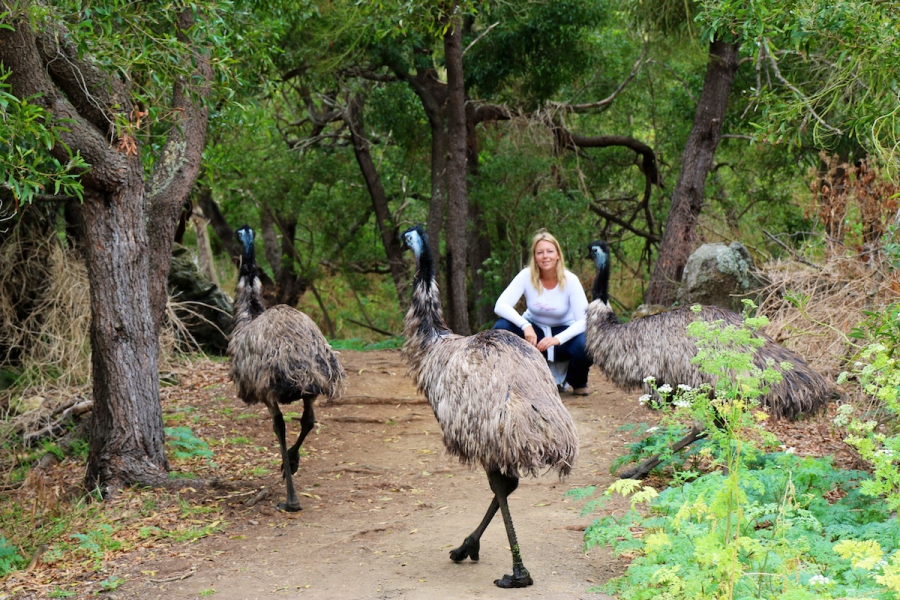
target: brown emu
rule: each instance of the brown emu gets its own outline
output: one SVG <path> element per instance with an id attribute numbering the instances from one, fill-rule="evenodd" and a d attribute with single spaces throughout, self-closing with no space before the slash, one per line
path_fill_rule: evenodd
<path id="1" fill-rule="evenodd" d="M 441 427 L 445 448 L 465 464 L 479 464 L 485 469 L 494 497 L 481 523 L 449 557 L 456 562 L 469 558 L 479 560 L 480 538 L 499 508 L 502 514 L 512 554 L 513 573 L 493 582 L 501 588 L 525 587 L 534 583 L 523 563 L 506 499 L 517 488 L 521 474 L 535 475 L 544 467 L 558 471 L 561 477 L 569 473 L 579 450 L 574 422 L 560 400 L 555 383 L 544 358 L 537 349 L 510 332 L 492 329 L 464 337 L 452 333 L 445 325 L 427 235 L 420 224 L 403 233 L 403 244 L 414 252 L 416 265 L 411 306 L 405 318 L 405 341 L 402 353 L 409 366 L 409 373 L 428 400 Z"/>
<path id="2" fill-rule="evenodd" d="M 246 225 L 235 231 L 244 248 L 234 301 L 233 328 L 227 351 L 231 359 L 231 376 L 237 388 L 237 394 L 247 404 L 263 403 L 271 413 L 275 433 L 279 441 L 282 460 L 281 468 L 287 489 L 287 501 L 277 505 L 279 509 L 292 512 L 302 510 L 291 479 L 299 465 L 299 452 L 302 442 L 315 425 L 314 402 L 319 394 L 335 400 L 344 394 L 345 374 L 337 358 L 317 326 L 307 315 L 287 305 L 279 305 L 265 309 L 254 253 L 254 231 Z M 278 404 L 288 404 L 302 399 L 304 407 L 300 421 L 301 431 L 294 446 L 287 448 L 285 422 Z"/>
<path id="3" fill-rule="evenodd" d="M 711 323 L 719 322 L 722 327 L 743 325 L 743 318 L 734 312 L 714 306 L 703 306 L 698 314 L 686 307 L 663 312 L 621 323 L 608 304 L 608 286 L 610 270 L 609 246 L 601 240 L 588 244 L 588 257 L 595 262 L 596 275 L 586 319 L 586 346 L 595 363 L 612 382 L 624 389 L 642 388 L 647 394 L 653 391 L 644 379 L 653 376 L 657 385 L 668 384 L 674 388 L 678 384 L 685 384 L 695 388 L 704 383 L 715 385 L 714 377 L 700 371 L 691 361 L 697 354 L 696 344 L 686 333 L 687 326 L 698 318 Z M 771 358 L 783 381 L 769 385 L 769 392 L 760 399 L 775 418 L 795 419 L 821 410 L 835 394 L 822 375 L 812 369 L 802 357 L 778 344 L 764 333 L 756 332 L 765 342 L 754 354 L 754 364 L 763 369 Z M 623 477 L 645 476 L 659 461 L 652 460 L 625 473 Z M 696 425 L 691 434 L 673 447 L 676 451 L 703 435 Z M 791 363 L 794 368 L 783 370 L 777 366 L 784 362 Z"/>

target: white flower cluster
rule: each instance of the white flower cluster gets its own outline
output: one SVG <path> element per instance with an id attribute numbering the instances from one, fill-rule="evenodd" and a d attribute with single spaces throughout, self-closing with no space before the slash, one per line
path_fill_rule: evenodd
<path id="1" fill-rule="evenodd" d="M 643 379 L 644 383 L 651 384 L 655 382 L 656 378 L 653 376 L 648 376 Z"/>
<path id="2" fill-rule="evenodd" d="M 678 384 L 677 388 L 683 391 L 692 391 L 692 387 L 686 384 Z"/>
<path id="3" fill-rule="evenodd" d="M 690 400 L 683 398 L 679 398 L 673 402 L 673 406 L 680 408 L 688 408 L 692 405 L 691 404 Z"/>
<path id="4" fill-rule="evenodd" d="M 830 578 L 820 575 L 815 575 L 810 578 L 809 582 L 808 582 L 810 586 L 825 586 L 830 584 L 833 582 Z"/>
<path id="5" fill-rule="evenodd" d="M 883 448 L 878 451 L 879 454 L 889 457 L 893 457 L 893 453 L 892 449 L 888 448 Z"/>
<path id="6" fill-rule="evenodd" d="M 659 427 L 657 426 L 653 426 L 655 427 L 651 427 L 646 430 L 645 433 L 649 434 L 659 430 Z"/>
<path id="7" fill-rule="evenodd" d="M 641 396 L 640 396 L 638 400 L 639 404 L 641 405 L 645 405 L 650 401 L 651 397 L 649 394 L 645 394 Z"/>
<path id="8" fill-rule="evenodd" d="M 672 392 L 673 388 L 668 384 L 664 384 L 658 388 L 658 392 L 662 394 L 666 394 Z"/>

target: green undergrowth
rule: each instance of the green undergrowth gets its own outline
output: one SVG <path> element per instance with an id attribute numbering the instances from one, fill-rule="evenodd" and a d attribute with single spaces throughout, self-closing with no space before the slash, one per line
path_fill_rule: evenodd
<path id="1" fill-rule="evenodd" d="M 403 338 L 399 336 L 395 336 L 378 342 L 366 342 L 360 338 L 340 339 L 330 340 L 329 343 L 334 350 L 374 351 L 376 350 L 395 349 L 401 348 L 403 344 Z"/>
<path id="2" fill-rule="evenodd" d="M 638 480 L 622 479 L 598 495 L 593 488 L 574 490 L 569 494 L 585 502 L 585 514 L 601 508 L 612 494 L 622 494 L 631 500 L 628 513 L 597 518 L 584 532 L 585 551 L 598 546 L 609 547 L 615 556 L 632 558 L 626 572 L 601 588 L 623 600 L 731 599 L 824 600 L 855 598 L 886 600 L 900 597 L 900 533 L 894 511 L 900 506 L 900 478 L 895 457 L 900 455 L 900 439 L 891 428 L 895 419 L 874 420 L 873 411 L 883 416 L 900 413 L 900 369 L 892 355 L 900 330 L 898 309 L 870 316 L 853 334 L 863 343 L 853 375 L 876 402 L 863 408 L 842 405 L 835 426 L 847 428 L 847 440 L 872 467 L 872 472 L 841 470 L 828 458 L 798 457 L 790 451 L 772 452 L 778 443 L 760 424 L 767 418 L 759 399 L 790 365 L 769 364 L 760 370 L 751 361 L 760 343 L 751 333 L 767 323 L 766 319 L 748 317 L 754 307 L 749 303 L 743 328 L 694 321 L 687 330 L 699 348 L 695 362 L 702 371 L 716 376 L 716 385 L 693 389 L 685 385 L 657 385 L 651 377 L 645 380 L 656 393 L 639 399 L 661 412 L 659 426 L 636 428 L 644 438 L 632 445 L 625 460 L 636 460 L 658 452 L 669 470 L 669 486 L 660 492 Z M 706 442 L 687 457 L 673 457 L 668 445 L 690 426 L 698 423 L 707 429 Z"/>

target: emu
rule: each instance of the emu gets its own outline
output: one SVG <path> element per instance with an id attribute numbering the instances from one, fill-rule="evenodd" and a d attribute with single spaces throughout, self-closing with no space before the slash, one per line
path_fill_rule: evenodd
<path id="1" fill-rule="evenodd" d="M 544 467 L 557 471 L 561 478 L 570 472 L 578 453 L 578 439 L 572 418 L 560 400 L 555 382 L 541 353 L 518 336 L 503 330 L 486 330 L 470 337 L 453 334 L 445 324 L 427 235 L 420 224 L 403 232 L 403 246 L 413 251 L 416 265 L 411 306 L 405 317 L 403 356 L 418 388 L 426 397 L 440 426 L 445 447 L 464 464 L 480 464 L 486 471 L 493 498 L 481 523 L 449 556 L 454 561 L 479 560 L 480 538 L 497 511 L 501 511 L 512 554 L 513 572 L 493 582 L 500 588 L 517 588 L 532 585 L 533 580 L 523 563 L 508 505 L 508 497 L 517 488 L 520 476 L 526 474 L 534 476 Z"/>
<path id="2" fill-rule="evenodd" d="M 337 358 L 317 326 L 307 315 L 287 305 L 277 305 L 266 309 L 261 293 L 261 285 L 254 253 L 254 231 L 245 224 L 235 232 L 244 249 L 235 293 L 232 334 L 228 347 L 231 364 L 230 375 L 236 386 L 238 396 L 248 405 L 262 403 L 268 408 L 279 443 L 282 461 L 281 468 L 287 491 L 287 500 L 277 505 L 280 510 L 295 512 L 302 509 L 295 492 L 292 476 L 298 470 L 300 446 L 315 424 L 314 401 L 321 394 L 332 400 L 342 397 L 345 387 L 345 374 Z M 303 400 L 303 411 L 300 421 L 301 431 L 294 446 L 287 448 L 285 422 L 278 404 L 288 404 L 297 400 Z"/>
<path id="3" fill-rule="evenodd" d="M 743 325 L 743 318 L 734 312 L 714 306 L 703 306 L 698 315 L 688 308 L 680 308 L 621 323 L 610 307 L 608 300 L 610 265 L 609 245 L 603 241 L 594 241 L 588 245 L 588 258 L 595 262 L 596 274 L 586 318 L 587 350 L 601 370 L 615 385 L 627 390 L 642 388 L 647 394 L 653 391 L 645 379 L 652 375 L 658 384 L 686 384 L 695 388 L 705 383 L 715 386 L 715 378 L 702 372 L 691 362 L 697 352 L 695 342 L 685 334 L 688 325 L 698 318 L 711 323 L 720 322 L 722 327 Z M 755 333 L 766 341 L 754 354 L 753 363 L 763 370 L 770 359 L 782 375 L 782 382 L 771 384 L 761 401 L 775 418 L 793 419 L 820 411 L 834 395 L 832 389 L 821 374 L 812 369 L 802 357 L 780 345 L 762 332 Z M 622 474 L 622 478 L 643 477 L 660 462 L 655 458 Z M 703 430 L 695 424 L 691 432 L 672 448 L 677 451 L 703 436 Z M 794 368 L 783 370 L 777 366 L 784 362 L 790 362 Z"/>

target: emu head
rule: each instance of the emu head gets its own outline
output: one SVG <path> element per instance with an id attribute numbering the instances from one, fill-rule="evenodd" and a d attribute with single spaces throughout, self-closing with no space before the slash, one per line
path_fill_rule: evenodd
<path id="1" fill-rule="evenodd" d="M 600 300 L 608 304 L 609 298 L 608 290 L 610 269 L 610 251 L 609 246 L 605 241 L 598 240 L 588 244 L 588 254 L 587 258 L 594 262 L 596 269 L 596 278 L 592 290 L 593 300 Z"/>
<path id="2" fill-rule="evenodd" d="M 598 272 L 603 269 L 609 270 L 609 245 L 604 241 L 598 240 L 588 244 L 588 254 L 587 258 L 593 261 Z"/>
<path id="3" fill-rule="evenodd" d="M 237 238 L 241 243 L 245 251 L 253 246 L 255 235 L 254 231 L 247 225 L 244 225 L 236 230 L 235 233 Z"/>
<path id="4" fill-rule="evenodd" d="M 409 228 L 400 236 L 403 243 L 403 248 L 412 250 L 417 260 L 422 254 L 427 247 L 428 243 L 428 237 L 422 225 L 419 224 Z"/>

